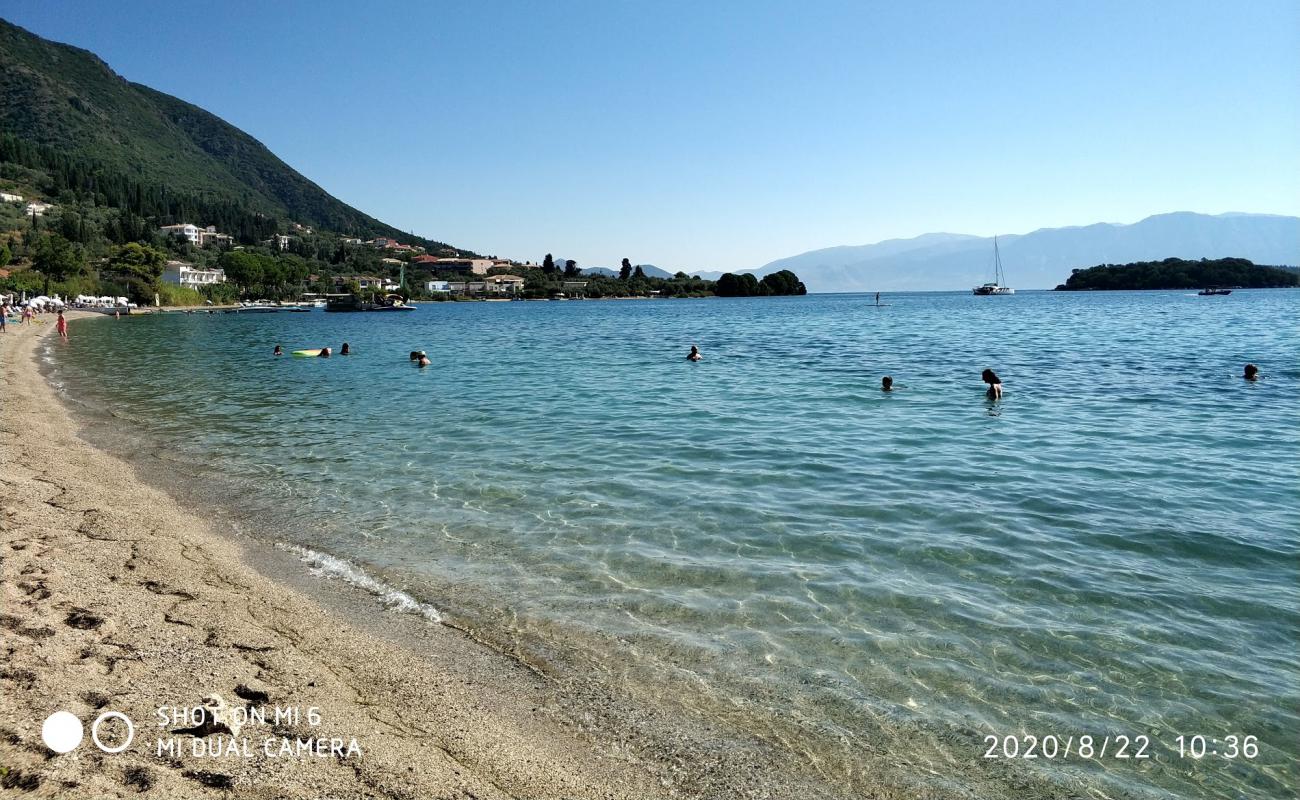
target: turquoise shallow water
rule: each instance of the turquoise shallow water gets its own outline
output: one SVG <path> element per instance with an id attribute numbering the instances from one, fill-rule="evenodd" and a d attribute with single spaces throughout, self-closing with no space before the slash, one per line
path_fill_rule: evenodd
<path id="1" fill-rule="evenodd" d="M 1152 761 L 1041 760 L 1013 765 L 1088 796 L 1285 797 L 1297 794 L 1300 676 L 1295 657 L 1300 624 L 1300 291 L 1241 291 L 1220 299 L 1184 293 L 1031 293 L 985 299 L 962 294 L 892 295 L 881 309 L 862 295 L 695 301 L 429 304 L 410 314 L 169 315 L 77 323 L 70 343 L 46 346 L 58 381 L 70 397 L 107 411 L 100 428 L 145 436 L 181 483 L 218 493 L 262 535 L 345 560 L 503 646 L 558 669 L 585 670 L 643 696 L 670 693 L 703 713 L 781 741 L 857 792 L 876 763 L 902 764 L 936 788 L 969 787 L 1006 766 L 984 760 L 984 734 L 1151 735 Z M 1178 759 L 1177 735 L 1260 737 L 1256 760 Z M 324 360 L 270 357 L 274 343 L 288 350 L 345 342 L 356 354 Z M 989 366 L 1005 381 L 1004 401 L 986 401 L 978 373 Z M 1238 377 L 1246 361 L 1259 363 L 1267 379 L 1250 385 Z M 434 366 L 418 371 L 405 360 L 410 349 L 428 350 Z M 887 396 L 877 387 L 886 373 L 902 388 Z M 704 350 L 703 364 L 683 360 L 690 343 Z"/>

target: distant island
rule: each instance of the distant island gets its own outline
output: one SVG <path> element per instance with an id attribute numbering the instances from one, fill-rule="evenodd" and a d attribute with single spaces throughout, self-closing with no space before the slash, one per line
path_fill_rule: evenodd
<path id="1" fill-rule="evenodd" d="M 1161 261 L 1137 262 L 1122 265 L 1106 264 L 1074 270 L 1066 282 L 1056 287 L 1056 291 L 1117 290 L 1201 289 L 1209 287 L 1252 288 L 1283 288 L 1300 286 L 1300 270 L 1284 267 L 1257 265 L 1246 259 L 1233 258 L 1190 260 L 1168 258 Z"/>

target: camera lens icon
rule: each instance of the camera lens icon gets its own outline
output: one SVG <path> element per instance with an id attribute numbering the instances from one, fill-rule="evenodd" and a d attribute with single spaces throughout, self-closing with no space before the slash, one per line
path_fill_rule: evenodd
<path id="1" fill-rule="evenodd" d="M 129 747 L 134 737 L 134 727 L 132 722 L 125 714 L 115 711 L 108 711 L 99 715 L 91 725 L 91 739 L 101 751 L 111 754 L 123 752 Z M 58 711 L 47 717 L 42 726 L 42 741 L 53 751 L 60 754 L 67 753 L 77 748 L 84 739 L 84 729 L 81 720 L 69 711 Z M 114 719 L 120 720 L 125 725 L 126 733 L 121 742 L 114 745 L 105 743 L 100 737 L 100 726 L 106 722 Z"/>

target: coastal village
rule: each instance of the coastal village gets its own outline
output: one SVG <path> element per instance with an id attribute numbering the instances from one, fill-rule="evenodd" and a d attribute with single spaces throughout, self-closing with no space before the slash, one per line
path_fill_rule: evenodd
<path id="1" fill-rule="evenodd" d="M 215 226 L 184 221 L 157 226 L 151 238 L 153 246 L 164 255 L 157 278 L 162 286 L 195 292 L 181 294 L 181 299 L 208 303 L 237 300 L 240 295 L 223 264 L 225 254 L 250 253 L 305 264 L 304 249 L 313 249 L 321 240 L 330 241 L 339 266 L 367 266 L 368 271 L 303 271 L 293 280 L 274 286 L 246 287 L 282 299 L 310 298 L 349 293 L 399 293 L 407 297 L 427 299 L 511 299 L 524 297 L 528 280 L 521 273 L 542 268 L 537 264 L 460 254 L 452 248 L 429 254 L 424 246 L 382 236 L 367 239 L 319 234 L 310 226 L 289 222 L 284 233 L 276 233 L 256 243 L 245 244 Z M 45 263 L 37 251 L 23 259 L 24 245 L 44 228 L 53 235 L 70 226 L 63 223 L 58 204 L 30 199 L 16 192 L 4 191 L 0 193 L 0 204 L 21 211 L 22 226 L 11 224 L 9 233 L 0 232 L 0 243 L 6 248 L 0 256 L 0 292 L 8 302 L 17 302 L 23 295 L 45 292 L 44 280 L 31 280 Z M 560 280 L 549 296 L 584 297 L 587 280 Z M 111 257 L 86 260 L 82 271 L 112 277 L 115 265 Z M 24 293 L 24 277 L 33 285 Z M 67 283 L 66 268 L 57 276 Z M 147 304 L 148 296 L 133 299 Z"/>
<path id="2" fill-rule="evenodd" d="M 309 273 L 302 287 L 305 295 L 345 293 L 351 285 L 365 292 L 406 292 L 446 297 L 485 298 L 522 296 L 526 282 L 525 278 L 507 272 L 534 268 L 531 264 L 522 265 L 503 259 L 428 255 L 421 246 L 402 243 L 386 237 L 364 240 L 344 237 L 340 239 L 345 247 L 368 247 L 385 254 L 378 260 L 386 274 L 348 274 L 324 275 Z M 179 260 L 167 260 L 161 279 L 167 283 L 196 290 L 227 282 L 225 271 L 221 266 L 205 267 Z M 231 244 L 233 237 L 216 231 L 215 227 L 200 228 L 191 224 L 178 224 L 160 227 L 159 234 L 181 238 L 200 248 L 213 245 L 242 251 L 242 246 Z M 277 234 L 263 244 L 276 250 L 287 251 L 295 240 L 293 235 Z M 579 297 L 587 281 L 565 281 L 563 287 Z M 404 278 L 409 268 L 414 275 L 426 272 L 432 277 L 418 281 L 408 281 Z M 303 234 L 312 234 L 311 228 L 302 227 Z M 310 291 L 328 288 L 331 292 Z"/>
<path id="3" fill-rule="evenodd" d="M 412 237 L 405 241 L 393 235 L 350 236 L 293 221 L 276 221 L 254 215 L 267 234 L 254 236 L 246 223 L 241 232 L 198 218 L 160 219 L 152 227 L 126 209 L 109 208 L 75 193 L 65 200 L 41 195 L 39 199 L 0 179 L 0 297 L 13 305 L 30 297 L 111 299 L 111 304 L 126 307 L 224 306 L 250 302 L 322 302 L 332 297 L 400 297 L 403 301 L 529 300 L 698 297 L 722 294 L 727 281 L 709 281 L 680 272 L 669 277 L 653 276 L 624 257 L 621 269 L 583 270 L 572 260 L 547 256 L 536 262 L 484 256 Z M 734 294 L 798 294 L 803 287 L 791 273 L 774 277 L 734 276 Z"/>

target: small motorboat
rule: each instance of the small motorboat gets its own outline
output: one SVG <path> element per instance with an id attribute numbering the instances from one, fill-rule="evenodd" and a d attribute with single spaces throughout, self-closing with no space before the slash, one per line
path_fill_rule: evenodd
<path id="1" fill-rule="evenodd" d="M 1229 295 L 1232 293 L 1232 289 L 1218 288 L 1205 288 L 1197 294 L 1200 296 L 1206 296 Z"/>

